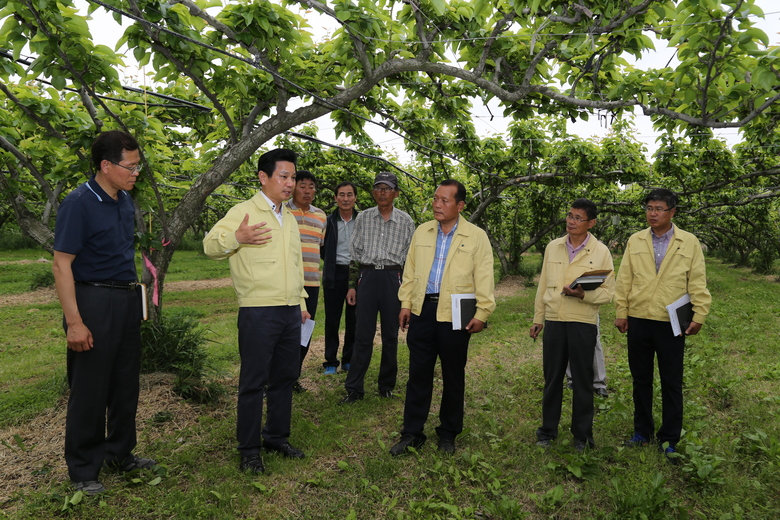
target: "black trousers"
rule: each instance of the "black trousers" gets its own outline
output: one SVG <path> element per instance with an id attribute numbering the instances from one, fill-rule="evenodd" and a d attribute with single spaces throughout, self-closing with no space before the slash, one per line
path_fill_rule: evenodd
<path id="1" fill-rule="evenodd" d="M 364 393 L 364 379 L 371 362 L 376 325 L 377 312 L 380 316 L 382 347 L 381 361 L 378 382 L 379 391 L 393 390 L 396 384 L 397 374 L 397 348 L 399 324 L 400 303 L 398 295 L 402 274 L 401 270 L 377 270 L 365 268 L 361 270 L 357 292 L 356 311 L 356 337 L 350 369 L 346 378 L 345 387 L 348 392 Z"/>
<path id="2" fill-rule="evenodd" d="M 597 333 L 597 325 L 574 322 L 545 321 L 543 335 L 543 367 L 545 382 L 542 407 L 543 423 L 537 431 L 537 439 L 548 440 L 557 438 L 562 407 L 563 383 L 567 366 L 570 362 L 573 381 L 572 414 L 571 432 L 576 439 L 586 442 L 590 445 L 594 446 L 592 427 L 594 411 L 592 384 L 593 380 L 593 359 Z"/>
<path id="3" fill-rule="evenodd" d="M 303 286 L 307 294 L 306 303 L 307 311 L 309 312 L 311 320 L 315 320 L 318 303 L 319 291 L 320 287 Z M 300 377 L 304 360 L 309 350 L 310 340 L 306 346 L 300 346 L 300 359 L 298 377 Z"/>
<path id="4" fill-rule="evenodd" d="M 633 381 L 634 419 L 634 432 L 652 440 L 654 432 L 654 422 L 652 408 L 654 364 L 654 359 L 657 355 L 661 386 L 662 404 L 662 424 L 655 436 L 659 443 L 668 442 L 672 445 L 676 445 L 681 435 L 683 418 L 683 369 L 685 336 L 674 337 L 670 322 L 628 317 L 628 359 Z"/>
<path id="5" fill-rule="evenodd" d="M 300 368 L 300 341 L 301 315 L 300 306 L 240 307 L 238 315 L 239 352 L 241 359 L 237 413 L 237 432 L 238 448 L 242 456 L 258 453 L 261 446 L 261 438 L 272 445 L 287 442 L 290 432 L 292 397 L 292 389 Z M 267 395 L 267 421 L 262 427 L 263 400 Z"/>
<path id="6" fill-rule="evenodd" d="M 471 334 L 464 330 L 452 330 L 452 322 L 440 322 L 436 320 L 437 302 L 425 301 L 419 316 L 412 315 L 407 336 L 407 342 L 410 354 L 409 369 L 409 379 L 407 385 L 402 434 L 409 434 L 425 439 L 423 429 L 429 413 L 432 399 L 434 374 L 437 356 L 440 360 L 443 383 L 442 399 L 439 414 L 440 424 L 436 429 L 438 436 L 443 439 L 453 440 L 463 431 L 465 383 L 465 368 L 467 360 L 468 346 Z"/>
<path id="7" fill-rule="evenodd" d="M 65 438 L 65 457 L 70 478 L 74 482 L 97 480 L 103 463 L 122 463 L 132 452 L 136 445 L 136 415 L 139 392 L 140 346 L 140 303 L 136 291 L 88 286 L 76 284 L 76 300 L 83 322 L 92 333 L 94 346 L 91 350 L 83 352 L 67 351 L 67 372 L 70 391 L 67 412 Z M 67 325 L 62 321 L 67 333 Z"/>
<path id="8" fill-rule="evenodd" d="M 325 310 L 325 361 L 322 367 L 338 367 L 339 331 L 343 309 L 346 307 L 345 316 L 345 335 L 341 363 L 350 365 L 355 339 L 356 315 L 355 306 L 346 303 L 346 296 L 348 289 L 349 265 L 336 265 L 335 272 L 334 288 L 330 289 L 323 287 L 323 291 Z"/>

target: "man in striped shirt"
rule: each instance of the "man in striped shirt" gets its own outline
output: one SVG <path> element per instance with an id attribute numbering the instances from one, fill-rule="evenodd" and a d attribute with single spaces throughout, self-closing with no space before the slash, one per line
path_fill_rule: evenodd
<path id="1" fill-rule="evenodd" d="M 324 242 L 326 223 L 326 215 L 324 211 L 312 205 L 316 193 L 317 185 L 316 178 L 308 170 L 298 170 L 296 174 L 296 185 L 292 196 L 292 200 L 287 203 L 298 224 L 300 232 L 304 273 L 304 288 L 307 294 L 306 304 L 311 320 L 315 320 L 321 278 L 320 263 L 320 247 Z M 301 347 L 300 363 L 302 368 L 303 362 L 308 350 L 308 344 Z M 306 392 L 306 388 L 297 381 L 292 389 L 298 393 Z"/>

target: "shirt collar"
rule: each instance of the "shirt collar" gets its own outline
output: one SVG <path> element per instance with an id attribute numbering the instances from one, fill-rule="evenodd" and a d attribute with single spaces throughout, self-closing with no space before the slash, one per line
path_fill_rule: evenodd
<path id="1" fill-rule="evenodd" d="M 260 193 L 262 196 L 267 202 L 270 208 L 276 213 L 277 206 L 276 205 L 271 199 L 267 197 L 263 191 L 261 189 Z M 279 213 L 280 211 L 281 213 L 281 207 L 280 209 Z"/>
<path id="2" fill-rule="evenodd" d="M 570 238 L 567 234 L 566 244 L 569 249 L 573 251 L 578 251 L 584 248 L 588 243 L 591 236 L 589 232 L 586 236 L 586 237 L 582 243 L 579 246 L 575 247 L 571 244 L 570 239 Z"/>
<path id="3" fill-rule="evenodd" d="M 444 233 L 442 229 L 441 224 L 440 222 L 437 222 L 438 226 L 437 225 L 438 232 L 445 236 L 453 236 L 458 227 L 458 223 L 457 220 L 455 224 L 449 233 Z"/>
<path id="4" fill-rule="evenodd" d="M 96 180 L 95 176 L 87 181 L 87 188 L 95 195 L 99 202 L 112 202 L 116 203 L 119 202 L 120 198 L 128 194 L 123 190 L 119 190 L 117 194 L 117 199 L 113 198 L 106 193 Z"/>
<path id="5" fill-rule="evenodd" d="M 650 230 L 652 238 L 656 240 L 667 240 L 671 239 L 674 234 L 674 230 L 675 228 L 673 223 L 671 223 L 671 226 L 669 230 L 662 235 L 661 236 L 657 236 L 652 229 L 652 227 Z"/>

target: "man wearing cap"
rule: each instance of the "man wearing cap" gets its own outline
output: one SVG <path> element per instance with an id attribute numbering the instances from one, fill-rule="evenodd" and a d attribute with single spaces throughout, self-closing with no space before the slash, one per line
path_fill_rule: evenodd
<path id="1" fill-rule="evenodd" d="M 392 399 L 397 377 L 397 362 L 398 316 L 400 312 L 398 293 L 402 277 L 402 268 L 414 230 L 414 222 L 407 213 L 394 207 L 393 202 L 399 193 L 396 175 L 388 172 L 381 172 L 375 177 L 372 193 L 377 205 L 357 214 L 350 246 L 351 264 L 350 287 L 347 294 L 347 304 L 356 305 L 356 334 L 350 369 L 345 384 L 347 394 L 340 403 L 353 403 L 364 398 L 364 378 L 370 364 L 373 351 L 373 342 L 376 330 L 376 317 L 379 312 L 381 323 L 382 353 L 378 383 L 380 397 Z"/>

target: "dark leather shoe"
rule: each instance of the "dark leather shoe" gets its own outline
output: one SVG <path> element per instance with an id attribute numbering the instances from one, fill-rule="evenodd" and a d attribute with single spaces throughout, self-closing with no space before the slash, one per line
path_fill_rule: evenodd
<path id="1" fill-rule="evenodd" d="M 403 434 L 401 440 L 390 449 L 390 454 L 393 456 L 398 456 L 408 452 L 410 448 L 420 448 L 425 442 L 425 437 L 419 437 L 409 434 Z"/>
<path id="2" fill-rule="evenodd" d="M 590 444 L 586 441 L 581 440 L 575 438 L 573 442 L 574 447 L 577 452 L 582 453 L 587 449 L 595 449 L 595 445 Z"/>
<path id="3" fill-rule="evenodd" d="M 391 399 L 395 398 L 394 394 L 393 394 L 392 390 L 380 390 L 379 393 L 379 397 L 387 399 Z"/>
<path id="4" fill-rule="evenodd" d="M 350 404 L 358 401 L 363 399 L 364 395 L 357 392 L 348 392 L 346 396 L 340 400 L 339 404 Z"/>
<path id="5" fill-rule="evenodd" d="M 535 444 L 540 447 L 547 448 L 551 446 L 552 444 L 552 439 L 539 439 Z"/>
<path id="6" fill-rule="evenodd" d="M 438 450 L 446 455 L 450 455 L 454 454 L 455 450 L 455 444 L 454 440 L 448 439 L 440 438 L 438 442 Z"/>
<path id="7" fill-rule="evenodd" d="M 594 389 L 594 394 L 600 397 L 604 398 L 608 398 L 609 394 L 606 388 L 598 388 Z"/>
<path id="8" fill-rule="evenodd" d="M 260 474 L 264 473 L 265 469 L 260 453 L 256 453 L 246 456 L 242 456 L 239 467 L 240 471 L 255 474 Z"/>
<path id="9" fill-rule="evenodd" d="M 288 443 L 276 444 L 272 444 L 264 443 L 264 448 L 266 452 L 274 452 L 281 453 L 284 457 L 288 458 L 297 459 L 302 459 L 306 456 L 303 452 L 294 447 Z"/>

